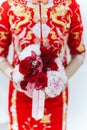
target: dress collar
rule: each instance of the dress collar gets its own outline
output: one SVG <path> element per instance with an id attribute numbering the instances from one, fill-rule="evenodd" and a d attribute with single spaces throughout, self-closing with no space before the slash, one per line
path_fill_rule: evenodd
<path id="1" fill-rule="evenodd" d="M 32 0 L 33 5 L 34 4 L 38 4 L 36 3 L 41 2 L 44 4 L 47 4 L 49 0 Z"/>

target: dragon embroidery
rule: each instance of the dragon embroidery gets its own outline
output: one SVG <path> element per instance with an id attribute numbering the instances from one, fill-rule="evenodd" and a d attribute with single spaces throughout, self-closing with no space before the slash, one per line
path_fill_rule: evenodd
<path id="1" fill-rule="evenodd" d="M 17 20 L 15 26 L 16 24 L 15 29 L 18 31 L 20 31 L 22 25 L 23 25 L 29 22 L 31 18 L 31 12 L 27 9 L 26 11 L 25 7 L 24 7 L 20 5 L 19 5 L 15 8 L 14 12 L 15 16 L 18 16 L 16 17 L 21 18 Z M 20 20 L 21 19 L 23 20 Z"/>

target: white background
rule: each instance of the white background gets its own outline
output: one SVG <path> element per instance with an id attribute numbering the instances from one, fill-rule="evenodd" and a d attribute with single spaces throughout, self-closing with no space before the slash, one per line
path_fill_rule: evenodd
<path id="1" fill-rule="evenodd" d="M 86 102 L 87 98 L 87 57 L 86 55 L 85 61 L 81 68 L 79 70 L 69 81 L 69 100 L 68 115 L 67 124 L 68 122 L 67 130 L 87 130 L 87 100 Z M 7 106 L 8 102 L 8 79 L 2 75 L 0 72 L 0 130 L 8 130 L 6 123 L 8 122 Z M 84 42 L 87 48 L 87 1 L 85 0 L 77 0 L 80 5 L 81 9 L 82 16 L 84 28 Z"/>

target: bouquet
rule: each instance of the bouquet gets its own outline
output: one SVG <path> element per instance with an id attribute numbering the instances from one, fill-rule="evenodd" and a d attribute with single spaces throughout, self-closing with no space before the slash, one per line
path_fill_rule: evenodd
<path id="1" fill-rule="evenodd" d="M 52 46 L 45 47 L 38 44 L 32 44 L 28 46 L 21 52 L 21 53 L 19 57 L 19 61 L 17 65 L 15 67 L 11 73 L 11 77 L 15 85 L 16 89 L 25 93 L 30 97 L 32 97 L 32 117 L 33 117 L 37 120 L 43 117 L 44 113 L 45 95 L 46 94 L 50 97 L 52 98 L 58 95 L 62 92 L 64 86 L 67 82 L 67 77 L 63 66 L 59 58 L 58 57 L 57 52 L 58 54 L 58 50 L 56 49 Z"/>

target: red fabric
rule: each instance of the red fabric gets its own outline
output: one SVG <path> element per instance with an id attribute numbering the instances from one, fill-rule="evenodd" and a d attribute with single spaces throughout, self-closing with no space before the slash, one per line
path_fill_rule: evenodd
<path id="1" fill-rule="evenodd" d="M 49 130 L 50 125 L 51 126 L 50 130 L 56 129 L 55 130 L 59 129 L 57 130 L 62 130 L 63 110 L 63 101 L 62 92 L 61 95 L 54 98 L 50 98 L 46 99 L 45 106 L 45 110 L 44 114 L 47 115 L 49 115 L 50 122 L 48 123 L 41 123 L 41 120 L 37 121 L 34 120 L 31 116 L 32 103 L 32 99 L 28 97 L 23 93 L 17 92 L 16 107 L 17 116 L 18 120 L 18 130 L 24 130 L 24 127 L 22 126 L 25 126 L 26 130 L 30 130 L 32 129 L 34 125 L 38 125 L 39 126 L 33 129 L 36 130 L 44 130 L 45 127 L 49 127 L 45 130 Z M 12 83 L 12 81 L 10 85 L 10 89 L 9 98 L 10 98 L 13 96 L 11 95 L 14 88 Z M 68 91 L 66 90 L 67 95 L 66 100 L 67 104 L 68 102 Z M 12 115 L 11 110 L 9 107 L 10 117 L 12 119 Z M 10 107 L 12 103 L 10 101 L 12 100 L 9 100 L 9 105 Z M 13 124 L 12 120 L 11 121 L 10 123 Z M 30 118 L 30 121 L 27 119 Z M 13 130 L 12 128 L 11 130 Z"/>

